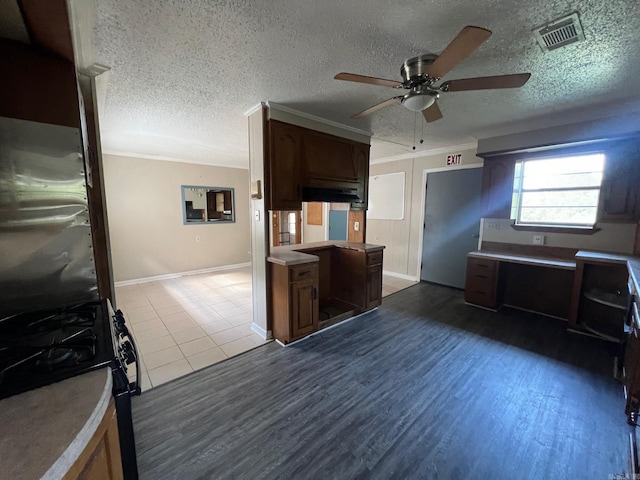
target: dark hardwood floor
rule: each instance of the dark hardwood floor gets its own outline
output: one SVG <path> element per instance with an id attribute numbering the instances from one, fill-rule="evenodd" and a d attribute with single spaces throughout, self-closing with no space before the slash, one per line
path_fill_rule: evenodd
<path id="1" fill-rule="evenodd" d="M 284 349 L 272 343 L 148 391 L 134 400 L 134 418 L 140 475 L 144 479 L 182 478 L 403 479 L 603 479 L 626 470 L 629 428 L 625 422 L 622 384 L 613 379 L 613 348 L 603 341 L 565 332 L 565 322 L 509 309 L 494 313 L 464 305 L 461 291 L 423 283 L 385 298 L 379 309 Z"/>

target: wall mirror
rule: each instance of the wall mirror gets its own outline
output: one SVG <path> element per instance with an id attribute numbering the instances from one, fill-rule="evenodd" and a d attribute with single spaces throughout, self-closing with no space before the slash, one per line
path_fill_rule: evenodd
<path id="1" fill-rule="evenodd" d="M 231 223 L 235 222 L 234 198 L 234 189 L 230 187 L 214 187 L 182 185 L 182 201 L 183 223 L 188 224 L 219 223 Z"/>

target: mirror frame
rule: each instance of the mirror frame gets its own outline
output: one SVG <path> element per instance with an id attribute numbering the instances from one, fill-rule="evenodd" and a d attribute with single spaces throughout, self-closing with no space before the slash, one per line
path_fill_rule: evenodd
<path id="1" fill-rule="evenodd" d="M 181 205 L 183 225 L 207 225 L 228 224 L 236 222 L 235 201 L 235 189 L 232 187 L 207 186 L 201 185 L 181 185 Z M 231 211 L 230 218 L 206 220 L 187 220 L 187 210 L 185 196 L 185 191 L 190 189 L 202 189 L 206 192 L 213 191 L 231 191 Z M 204 210 L 206 211 L 206 206 Z"/>

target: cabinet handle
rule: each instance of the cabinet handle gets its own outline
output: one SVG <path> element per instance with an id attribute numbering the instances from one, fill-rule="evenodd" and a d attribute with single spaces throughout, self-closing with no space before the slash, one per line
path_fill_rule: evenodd
<path id="1" fill-rule="evenodd" d="M 317 291 L 316 287 L 313 287 L 312 290 L 312 298 L 314 301 L 317 297 Z"/>
<path id="2" fill-rule="evenodd" d="M 311 273 L 311 271 L 306 271 L 302 272 L 300 272 L 299 271 L 298 276 L 303 276 L 310 275 Z"/>

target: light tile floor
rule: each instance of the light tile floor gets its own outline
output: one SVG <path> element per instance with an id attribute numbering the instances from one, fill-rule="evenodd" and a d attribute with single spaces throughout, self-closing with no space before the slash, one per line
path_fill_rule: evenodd
<path id="1" fill-rule="evenodd" d="M 244 267 L 235 269 L 120 287 L 116 289 L 117 306 L 122 310 L 135 339 L 141 359 L 141 370 L 140 374 L 142 389 L 146 390 L 254 348 L 267 342 L 251 330 L 252 316 L 251 267 Z M 384 275 L 383 280 L 383 297 L 417 283 Z"/>

